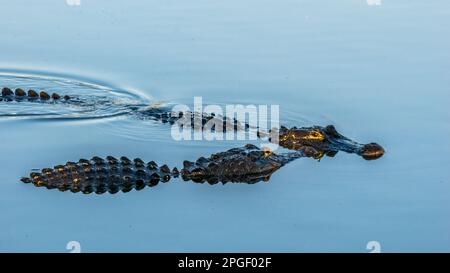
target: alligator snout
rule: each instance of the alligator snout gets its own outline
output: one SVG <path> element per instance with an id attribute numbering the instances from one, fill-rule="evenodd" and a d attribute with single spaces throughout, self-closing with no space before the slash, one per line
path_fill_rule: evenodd
<path id="1" fill-rule="evenodd" d="M 364 159 L 368 160 L 372 160 L 377 159 L 383 156 L 385 152 L 383 148 L 383 147 L 376 143 L 368 143 L 370 144 L 366 144 L 361 148 L 360 153 L 360 154 Z"/>

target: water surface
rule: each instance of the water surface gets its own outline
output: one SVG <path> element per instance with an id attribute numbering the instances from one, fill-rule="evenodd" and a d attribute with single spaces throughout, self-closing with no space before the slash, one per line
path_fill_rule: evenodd
<path id="1" fill-rule="evenodd" d="M 202 96 L 205 103 L 280 104 L 281 122 L 301 126 L 334 124 L 344 135 L 364 143 L 374 141 L 383 145 L 387 152 L 382 159 L 370 162 L 346 153 L 320 160 L 298 159 L 274 174 L 269 183 L 217 185 L 213 186 L 175 181 L 138 192 L 98 196 L 56 192 L 21 184 L 18 180 L 30 170 L 93 156 L 124 155 L 179 166 L 186 159 L 191 160 L 233 147 L 241 146 L 244 142 L 178 142 L 171 139 L 168 126 L 130 118 L 126 115 L 102 116 L 112 110 L 75 111 L 76 115 L 102 117 L 91 119 L 16 118 L 0 117 L 0 251 L 65 252 L 68 241 L 79 241 L 83 251 L 146 251 L 254 251 L 297 252 L 302 251 L 365 252 L 368 241 L 379 241 L 383 251 L 450 251 L 450 180 L 449 161 L 450 46 L 450 3 L 446 1 L 382 1 L 378 7 L 361 0 L 329 1 L 167 1 L 81 1 L 81 6 L 68 6 L 65 1 L 3 1 L 0 25 L 0 73 L 1 85 L 28 86 L 43 84 L 43 88 L 117 97 L 148 103 L 156 101 L 192 103 L 194 96 Z M 40 80 L 14 79 L 10 75 L 38 75 Z M 66 109 L 52 109 L 52 114 L 64 113 L 73 117 L 74 112 Z M 48 108 L 24 108 L 41 113 Z M 2 103 L 0 113 L 11 112 Z M 53 78 L 49 83 L 41 76 Z M 14 111 L 25 111 L 16 105 Z"/>

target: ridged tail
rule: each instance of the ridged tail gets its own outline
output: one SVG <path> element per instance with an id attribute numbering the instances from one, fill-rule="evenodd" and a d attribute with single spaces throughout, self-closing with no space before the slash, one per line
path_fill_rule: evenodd
<path id="1" fill-rule="evenodd" d="M 177 177 L 179 172 L 176 168 L 172 170 L 166 165 L 158 166 L 155 162 L 151 161 L 147 163 L 138 158 L 131 160 L 125 157 L 119 159 L 109 156 L 105 159 L 98 157 L 93 157 L 91 160 L 81 159 L 77 162 L 68 162 L 64 165 L 59 165 L 52 168 L 45 168 L 38 172 L 32 172 L 29 177 L 22 178 L 21 181 L 25 183 L 31 183 L 38 187 L 45 187 L 49 189 L 57 189 L 61 191 L 69 190 L 73 192 L 82 192 L 86 194 L 93 193 L 101 194 L 108 192 L 113 194 L 120 191 L 127 192 L 133 189 L 140 190 L 147 186 L 151 187 L 155 186 L 160 182 L 168 182 L 172 176 Z"/>
<path id="2" fill-rule="evenodd" d="M 39 93 L 31 89 L 26 92 L 22 89 L 18 88 L 13 91 L 9 87 L 4 87 L 1 92 L 0 101 L 7 101 L 5 102 L 14 101 L 24 101 L 22 100 L 34 101 L 39 99 L 41 101 L 50 101 L 48 100 L 57 101 L 66 101 L 71 99 L 69 95 L 62 96 L 56 93 L 52 93 L 51 95 L 44 91 L 39 92 Z"/>

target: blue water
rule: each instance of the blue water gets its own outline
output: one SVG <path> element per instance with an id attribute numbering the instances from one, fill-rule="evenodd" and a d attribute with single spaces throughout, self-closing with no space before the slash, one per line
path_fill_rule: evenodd
<path id="1" fill-rule="evenodd" d="M 368 5 L 365 0 L 316 1 L 233 1 L 82 1 L 80 6 L 70 6 L 63 0 L 20 1 L 1 1 L 0 41 L 0 85 L 31 86 L 43 84 L 42 88 L 124 98 L 135 101 L 193 103 L 193 96 L 202 96 L 204 103 L 279 104 L 281 123 L 302 126 L 334 124 L 342 134 L 364 143 L 375 141 L 384 146 L 387 155 L 377 161 L 365 161 L 357 156 L 343 153 L 321 160 L 299 159 L 276 172 L 268 183 L 214 185 L 187 183 L 177 180 L 140 191 L 110 195 L 87 195 L 45 190 L 21 183 L 19 179 L 31 170 L 98 155 L 137 157 L 179 167 L 184 159 L 191 160 L 233 147 L 241 146 L 243 142 L 178 142 L 171 139 L 168 126 L 109 113 L 116 108 L 52 109 L 0 105 L 0 113 L 47 113 L 44 117 L 1 117 L 0 125 L 0 252 L 68 252 L 66 246 L 69 241 L 78 241 L 83 252 L 107 251 L 158 252 L 188 251 L 367 252 L 366 246 L 369 241 L 378 241 L 382 252 L 450 251 L 450 139 L 449 115 L 450 91 L 450 2 L 442 0 L 431 1 L 381 0 L 381 5 Z M 51 118 L 60 113 L 76 118 Z"/>

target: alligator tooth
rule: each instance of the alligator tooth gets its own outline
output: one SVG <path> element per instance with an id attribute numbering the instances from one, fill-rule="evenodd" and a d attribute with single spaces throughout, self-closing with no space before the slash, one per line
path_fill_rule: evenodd
<path id="1" fill-rule="evenodd" d="M 44 91 L 41 91 L 39 94 L 40 99 L 43 100 L 48 100 L 50 99 L 50 95 Z"/>
<path id="2" fill-rule="evenodd" d="M 15 91 L 15 96 L 19 97 L 23 97 L 26 96 L 26 92 L 22 89 L 21 88 L 17 88 Z"/>

